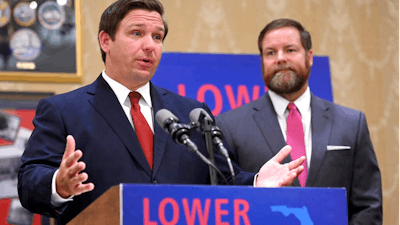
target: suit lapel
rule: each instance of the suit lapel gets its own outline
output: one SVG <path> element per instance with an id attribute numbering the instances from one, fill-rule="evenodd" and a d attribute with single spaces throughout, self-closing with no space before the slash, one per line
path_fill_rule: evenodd
<path id="1" fill-rule="evenodd" d="M 286 145 L 286 143 L 282 134 L 279 123 L 277 119 L 277 116 L 269 96 L 266 92 L 266 94 L 254 103 L 254 112 L 253 117 L 260 131 L 263 135 L 266 141 L 270 151 L 275 155 L 277 154 L 282 147 Z M 282 163 L 286 163 L 291 161 L 290 156 L 284 159 Z"/>
<path id="2" fill-rule="evenodd" d="M 160 167 L 162 160 L 166 147 L 168 140 L 172 140 L 159 124 L 154 121 L 154 147 L 153 153 L 154 151 L 153 166 L 153 178 L 155 177 Z M 166 108 L 172 108 L 173 104 L 173 100 L 169 99 L 167 93 L 162 89 L 155 86 L 150 83 L 151 90 L 151 94 L 153 106 L 153 116 L 161 109 Z"/>
<path id="3" fill-rule="evenodd" d="M 306 186 L 313 186 L 314 181 L 317 174 L 321 166 L 326 153 L 327 147 L 329 143 L 329 138 L 331 133 L 332 125 L 332 120 L 331 116 L 329 112 L 329 107 L 325 106 L 323 101 L 312 94 L 311 97 L 311 118 L 312 146 L 312 151 L 310 164 Z"/>
<path id="4" fill-rule="evenodd" d="M 88 94 L 93 95 L 93 97 L 89 99 L 90 104 L 98 111 L 124 144 L 130 153 L 142 167 L 147 174 L 151 176 L 152 172 L 143 152 L 138 140 L 135 132 L 125 114 L 114 93 L 110 87 L 102 77 L 101 74 L 88 91 Z"/>

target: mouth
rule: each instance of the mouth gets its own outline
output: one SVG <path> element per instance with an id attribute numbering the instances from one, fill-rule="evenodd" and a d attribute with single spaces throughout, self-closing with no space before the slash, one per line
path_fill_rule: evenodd
<path id="1" fill-rule="evenodd" d="M 153 61 L 149 58 L 143 58 L 139 60 L 143 62 L 146 63 L 152 63 Z"/>
<path id="2" fill-rule="evenodd" d="M 144 57 L 146 58 L 139 58 L 137 61 L 137 66 L 142 70 L 146 70 L 146 71 L 152 68 L 153 66 L 153 60 L 150 58 Z"/>
<path id="3" fill-rule="evenodd" d="M 286 71 L 293 71 L 293 67 L 292 69 L 290 65 L 287 65 L 282 67 L 276 68 L 274 72 L 276 73 Z"/>

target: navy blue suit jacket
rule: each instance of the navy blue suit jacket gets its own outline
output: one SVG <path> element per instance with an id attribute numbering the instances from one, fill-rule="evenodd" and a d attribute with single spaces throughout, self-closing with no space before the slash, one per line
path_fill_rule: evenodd
<path id="1" fill-rule="evenodd" d="M 157 183 L 180 184 L 210 184 L 208 167 L 197 155 L 187 150 L 185 146 L 174 143 L 172 139 L 158 124 L 154 122 L 154 149 L 153 172 L 149 167 L 136 135 L 113 91 L 100 75 L 94 83 L 65 94 L 57 95 L 40 101 L 36 111 L 36 116 L 33 122 L 35 127 L 22 157 L 23 164 L 19 170 L 18 191 L 21 203 L 26 208 L 33 212 L 57 218 L 58 223 L 64 224 L 74 217 L 92 202 L 112 186 L 122 183 Z M 95 187 L 93 191 L 74 197 L 74 200 L 61 209 L 54 208 L 51 204 L 51 183 L 54 172 L 58 169 L 65 149 L 67 135 L 72 135 L 76 142 L 76 148 L 82 150 L 83 154 L 81 160 L 86 163 L 85 171 L 89 176 L 88 182 L 94 183 Z M 150 89 L 154 114 L 160 109 L 168 109 L 179 118 L 182 123 L 189 123 L 189 112 L 195 108 L 203 108 L 212 115 L 207 105 L 178 95 L 165 89 L 150 84 Z M 252 185 L 254 173 L 241 172 L 235 163 L 236 178 L 237 184 Z M 193 132 L 191 138 L 197 145 L 199 149 L 204 155 L 208 156 L 204 140 L 200 132 Z M 230 177 L 229 168 L 223 158 L 216 154 L 216 163 L 229 181 Z"/>
<path id="2" fill-rule="evenodd" d="M 382 194 L 381 177 L 376 158 L 370 138 L 365 116 L 362 112 L 340 106 L 317 97 L 311 94 L 311 121 L 312 143 L 312 153 L 306 186 L 311 187 L 345 187 L 347 191 L 349 224 L 382 224 Z M 264 163 L 273 157 L 286 144 L 273 106 L 268 93 L 252 102 L 234 110 L 216 116 L 216 123 L 221 129 L 230 146 L 236 155 L 240 167 L 245 171 L 254 172 L 258 171 Z M 349 146 L 349 150 L 335 150 L 327 151 L 327 145 L 338 146 Z M 291 162 L 289 155 L 282 163 Z M 292 185 L 300 186 L 297 178 Z"/>

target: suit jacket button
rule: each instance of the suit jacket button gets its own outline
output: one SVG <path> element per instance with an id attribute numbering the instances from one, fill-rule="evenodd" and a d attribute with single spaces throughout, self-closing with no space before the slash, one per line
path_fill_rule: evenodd
<path id="1" fill-rule="evenodd" d="M 153 182 L 153 184 L 157 184 L 158 183 L 155 179 Z"/>

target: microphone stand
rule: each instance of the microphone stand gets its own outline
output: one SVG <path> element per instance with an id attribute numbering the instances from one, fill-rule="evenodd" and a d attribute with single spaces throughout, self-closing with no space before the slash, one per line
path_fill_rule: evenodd
<path id="1" fill-rule="evenodd" d="M 209 155 L 209 159 L 213 165 L 215 163 L 213 148 L 212 131 L 212 122 L 206 119 L 204 119 L 205 117 L 206 116 L 202 113 L 201 112 L 199 119 L 200 124 L 201 128 L 204 133 L 205 140 L 206 142 L 206 147 Z M 218 184 L 217 175 L 214 169 L 210 166 L 209 165 L 209 169 L 211 185 L 216 185 Z"/>

